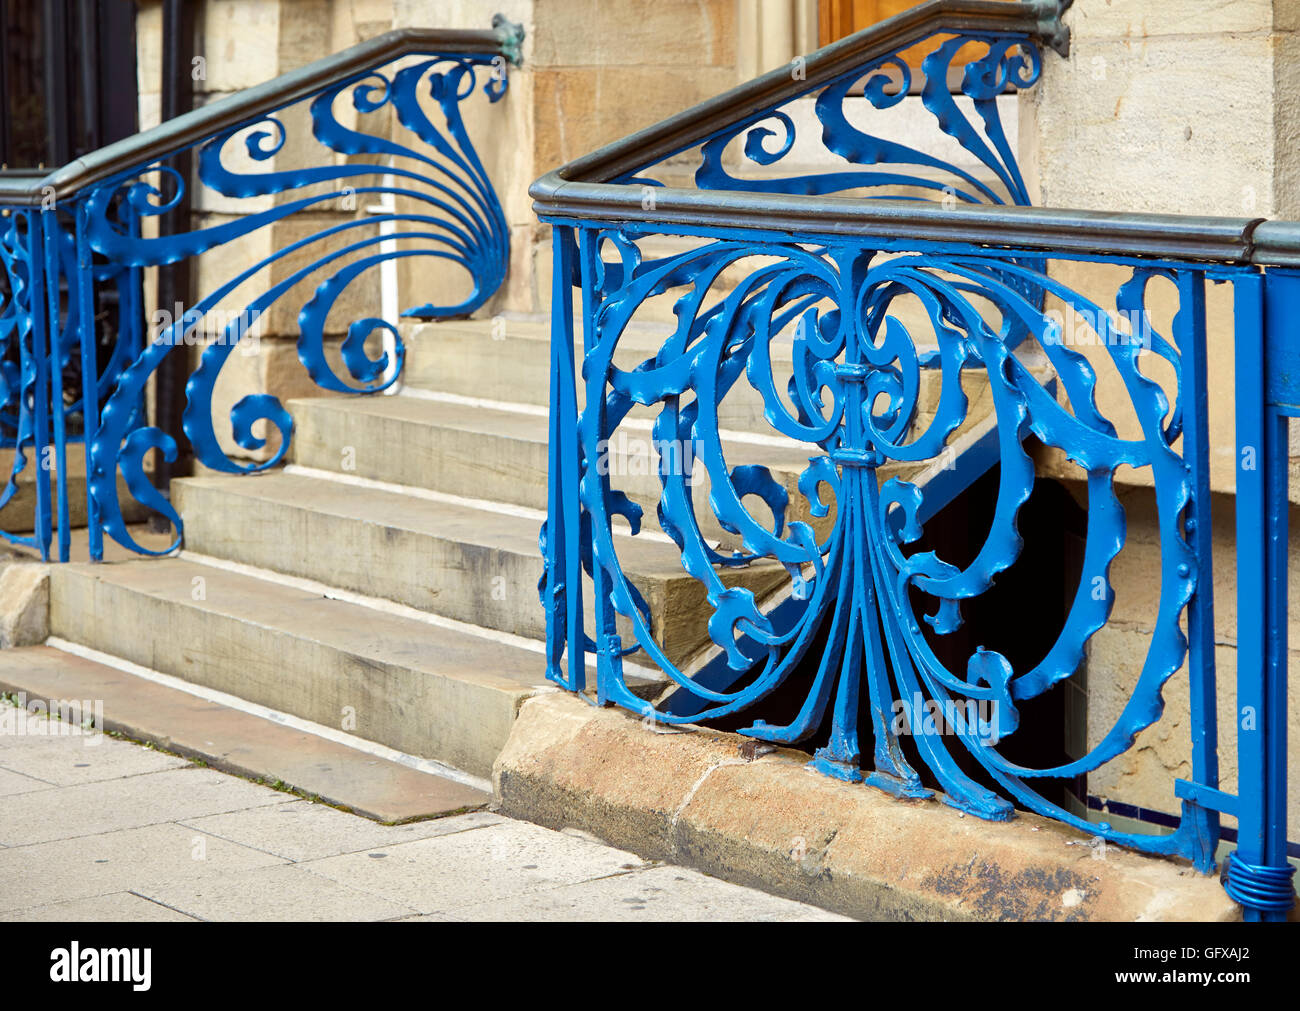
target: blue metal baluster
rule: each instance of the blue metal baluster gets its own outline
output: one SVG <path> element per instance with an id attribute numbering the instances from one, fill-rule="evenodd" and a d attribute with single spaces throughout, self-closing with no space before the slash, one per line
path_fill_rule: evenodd
<path id="1" fill-rule="evenodd" d="M 1265 352 L 1264 278 L 1252 275 L 1236 283 L 1236 421 L 1238 633 L 1237 659 L 1238 673 L 1239 836 L 1237 848 L 1230 858 L 1225 882 L 1229 895 L 1243 906 L 1246 920 L 1282 921 L 1293 900 L 1285 851 L 1285 596 L 1286 457 L 1287 442 L 1282 420 L 1266 405 L 1267 363 Z M 1295 282 L 1269 273 L 1269 318 L 1275 325 L 1286 326 L 1285 315 L 1300 310 L 1300 295 Z M 1280 510 L 1275 495 L 1279 483 L 1283 491 Z"/>
<path id="2" fill-rule="evenodd" d="M 1204 274 L 1188 270 L 1178 273 L 1179 311 L 1174 321 L 1175 336 L 1181 356 L 1183 388 L 1183 456 L 1191 471 L 1192 490 L 1184 516 L 1184 531 L 1197 559 L 1196 588 L 1188 606 L 1188 660 L 1193 782 L 1213 788 L 1218 787 L 1217 702 L 1213 592 L 1211 499 L 1209 464 L 1209 444 L 1205 288 Z M 1211 870 L 1219 836 L 1219 812 L 1184 799 L 1184 814 L 1194 826 L 1197 852 L 1192 862 L 1201 870 Z"/>
<path id="3" fill-rule="evenodd" d="M 574 335 L 572 305 L 575 253 L 572 229 L 556 227 L 553 231 L 554 266 L 552 300 L 548 510 L 546 546 L 546 594 L 549 679 L 571 691 L 585 690 L 585 648 L 583 624 L 581 551 L 580 547 L 579 464 L 576 393 L 573 348 Z M 559 661 L 565 649 L 560 643 L 567 638 L 568 674 L 566 678 Z"/>
<path id="4" fill-rule="evenodd" d="M 84 438 L 83 445 L 87 478 L 86 493 L 88 550 L 91 561 L 101 561 L 103 554 L 103 537 L 100 525 L 98 504 L 90 493 L 89 477 L 92 470 L 91 447 L 98 428 L 98 375 L 94 318 L 94 287 L 93 258 L 87 234 L 87 207 L 83 202 L 76 208 L 76 254 L 77 274 L 70 287 L 70 297 L 75 297 L 78 303 L 79 337 Z M 119 322 L 118 340 L 125 339 Z M 124 317 L 128 307 L 120 305 L 120 312 Z"/>
<path id="5" fill-rule="evenodd" d="M 56 209 L 42 211 L 43 226 L 44 268 L 49 322 L 47 331 L 50 393 L 49 403 L 53 421 L 54 457 L 51 469 L 42 443 L 41 468 L 53 471 L 57 512 L 59 561 L 66 562 L 70 556 L 70 520 L 66 476 L 66 422 L 63 392 L 60 311 L 60 265 L 59 252 L 60 226 Z M 70 283 L 69 297 L 73 294 Z"/>
<path id="6" fill-rule="evenodd" d="M 597 703 L 603 705 L 608 701 L 609 685 L 622 679 L 621 660 L 621 641 L 617 633 L 616 618 L 610 595 L 609 575 L 603 566 L 593 564 L 592 571 L 594 621 L 597 656 Z M 596 290 L 597 248 L 593 230 L 584 228 L 578 231 L 579 270 L 582 281 L 583 354 L 594 348 L 598 338 L 596 316 L 601 301 Z M 598 413 L 597 430 L 607 437 L 613 434 L 606 431 L 604 392 L 604 375 L 592 377 L 586 396 L 584 411 Z M 604 482 L 598 471 L 588 471 L 588 480 L 603 493 Z M 595 466 L 596 461 L 589 461 L 589 467 Z"/>
<path id="7" fill-rule="evenodd" d="M 865 403 L 863 384 L 868 372 L 852 316 L 855 297 L 860 290 L 872 255 L 852 248 L 840 250 L 835 257 L 847 292 L 839 311 L 846 334 L 843 363 L 834 370 L 843 387 L 844 406 L 845 445 L 831 456 L 840 465 L 843 493 L 838 507 L 845 511 L 848 560 L 853 600 L 827 745 L 816 752 L 811 766 L 828 775 L 853 783 L 862 780 L 857 722 L 865 643 L 874 641 L 866 623 L 875 621 L 875 609 L 871 594 L 871 570 L 867 552 L 866 481 L 876 484 L 874 447 L 869 446 L 862 415 Z"/>
<path id="8" fill-rule="evenodd" d="M 49 403 L 47 377 L 48 361 L 48 318 L 45 292 L 49 278 L 44 266 L 41 215 L 34 213 L 28 215 L 28 253 L 31 272 L 31 310 L 32 328 L 31 339 L 25 349 L 30 357 L 28 365 L 33 377 L 31 410 L 35 469 L 36 511 L 33 520 L 33 541 L 40 551 L 43 561 L 48 561 L 52 532 L 50 473 L 47 462 L 49 445 Z"/>
<path id="9" fill-rule="evenodd" d="M 1289 433 L 1287 420 L 1270 406 L 1267 411 L 1268 456 L 1265 461 L 1268 501 L 1266 556 L 1268 567 L 1267 629 L 1268 633 L 1265 675 L 1265 707 L 1262 714 L 1265 730 L 1264 855 L 1271 887 L 1287 910 L 1296 903 L 1292 881 L 1295 868 L 1288 863 L 1287 823 L 1288 617 L 1289 483 Z M 1292 328 L 1300 302 L 1292 298 L 1285 323 Z M 1286 912 L 1273 910 L 1269 919 L 1286 920 Z M 1300 286 L 1293 285 L 1293 294 L 1300 294 Z"/>
<path id="10" fill-rule="evenodd" d="M 132 265 L 128 271 L 127 298 L 125 304 L 119 307 L 118 326 L 118 339 L 129 340 L 130 353 L 126 358 L 127 363 L 133 361 L 144 353 L 149 339 L 143 303 L 144 268 Z M 141 235 L 141 216 L 135 212 L 128 203 L 122 208 L 122 217 L 129 234 L 138 239 Z M 136 426 L 147 425 L 147 391 L 142 387 L 139 391 L 136 402 Z"/>
<path id="11" fill-rule="evenodd" d="M 1284 910 L 1271 910 L 1267 918 L 1281 921 L 1295 901 L 1292 880 L 1294 869 L 1287 860 L 1287 771 L 1288 667 L 1289 432 L 1287 417 L 1270 401 L 1265 409 L 1265 433 L 1268 439 L 1265 467 L 1268 521 L 1265 559 L 1267 566 L 1267 634 L 1264 676 L 1264 708 L 1261 714 L 1264 733 L 1265 782 L 1264 787 L 1264 864 L 1268 869 L 1266 886 Z M 1300 307 L 1300 271 L 1270 271 L 1266 276 L 1266 347 L 1263 383 L 1266 390 L 1271 386 L 1272 373 L 1281 367 L 1274 356 L 1276 346 L 1293 347 L 1297 331 L 1296 320 Z"/>

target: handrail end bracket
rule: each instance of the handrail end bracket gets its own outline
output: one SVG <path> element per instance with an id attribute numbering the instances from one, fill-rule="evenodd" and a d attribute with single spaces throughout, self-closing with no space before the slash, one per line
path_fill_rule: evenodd
<path id="1" fill-rule="evenodd" d="M 1064 13 L 1071 7 L 1073 0 L 1029 0 L 1029 4 L 1037 10 L 1039 21 L 1038 34 L 1043 41 L 1063 57 L 1068 57 L 1070 50 L 1070 30 L 1063 20 Z"/>
<path id="2" fill-rule="evenodd" d="M 522 62 L 522 46 L 525 36 L 525 30 L 522 24 L 510 21 L 503 13 L 499 12 L 493 15 L 492 22 L 492 28 L 500 41 L 503 55 L 516 67 L 520 66 Z"/>

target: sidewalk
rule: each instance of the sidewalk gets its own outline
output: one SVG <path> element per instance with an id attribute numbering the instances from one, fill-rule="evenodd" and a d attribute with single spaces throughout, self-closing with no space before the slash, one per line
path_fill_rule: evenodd
<path id="1" fill-rule="evenodd" d="M 843 919 L 825 911 L 724 882 L 684 868 L 650 862 L 584 838 L 481 812 L 388 827 L 141 746 L 101 735 L 78 736 L 0 735 L 0 920 L 551 920 L 747 920 L 766 921 Z"/>

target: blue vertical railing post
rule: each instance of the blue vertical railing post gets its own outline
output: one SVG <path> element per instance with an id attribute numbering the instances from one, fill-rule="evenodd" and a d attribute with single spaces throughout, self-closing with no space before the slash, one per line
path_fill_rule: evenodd
<path id="1" fill-rule="evenodd" d="M 615 612 L 612 605 L 609 575 L 594 559 L 591 572 L 597 671 L 596 702 L 604 706 L 608 700 L 608 689 L 616 677 L 621 676 L 621 642 L 617 632 Z M 594 233 L 590 228 L 578 229 L 578 276 L 581 282 L 581 302 L 583 326 L 583 355 L 594 349 L 598 339 L 596 315 L 600 304 L 596 281 L 598 255 Z M 588 390 L 583 412 L 594 412 L 596 431 L 605 432 L 605 410 L 603 390 Z M 595 467 L 586 477 L 594 489 L 601 479 L 602 473 L 598 460 L 588 455 L 589 467 Z"/>
<path id="2" fill-rule="evenodd" d="M 119 308 L 119 341 L 125 333 L 131 353 L 128 360 L 133 361 L 143 353 L 151 338 L 145 322 L 144 295 L 144 268 L 137 265 L 128 268 L 128 283 L 126 287 L 126 305 Z M 133 211 L 128 204 L 122 210 L 126 231 L 138 240 L 142 235 L 141 216 Z M 147 392 L 141 388 L 136 401 L 137 423 L 143 425 L 147 416 Z M 102 558 L 102 535 L 100 541 Z"/>
<path id="3" fill-rule="evenodd" d="M 49 443 L 41 441 L 39 465 L 43 471 L 52 472 L 56 502 L 59 562 L 67 562 L 70 557 L 70 514 L 66 474 L 66 413 L 64 405 L 60 284 L 60 251 L 61 229 L 56 208 L 42 210 L 43 264 L 47 302 L 47 343 L 50 417 L 52 421 L 53 455 L 51 460 Z M 75 295 L 73 279 L 69 278 L 69 299 Z M 72 315 L 70 304 L 68 316 Z"/>
<path id="4" fill-rule="evenodd" d="M 576 252 L 572 229 L 556 227 L 552 233 L 554 262 L 552 304 L 548 500 L 546 578 L 548 658 L 551 668 L 547 676 L 572 692 L 585 690 L 585 649 L 582 600 L 581 531 L 578 482 L 580 482 L 572 300 Z M 567 651 L 569 672 L 566 679 L 558 660 Z"/>
<path id="5" fill-rule="evenodd" d="M 1270 348 L 1294 332 L 1294 314 L 1300 310 L 1300 273 L 1270 271 L 1267 277 L 1253 275 L 1236 284 L 1236 466 L 1238 634 L 1237 659 L 1237 722 L 1240 802 L 1238 846 L 1229 859 L 1225 883 L 1230 896 L 1242 905 L 1247 920 L 1284 920 L 1295 899 L 1286 852 L 1286 803 L 1287 515 L 1288 442 L 1285 416 L 1270 402 Z"/>
<path id="6" fill-rule="evenodd" d="M 1210 465 L 1209 406 L 1207 363 L 1205 274 L 1188 270 L 1178 273 L 1180 311 L 1175 320 L 1175 338 L 1182 353 L 1184 404 L 1183 422 L 1184 456 L 1191 468 L 1192 492 L 1184 517 L 1184 532 L 1197 560 L 1196 588 L 1188 605 L 1188 664 L 1191 726 L 1192 782 L 1216 789 L 1219 785 L 1216 671 Z M 1212 869 L 1220 832 L 1219 811 L 1184 799 L 1184 809 L 1196 828 L 1197 852 L 1193 862 L 1201 870 Z"/>
<path id="7" fill-rule="evenodd" d="M 43 227 L 40 213 L 27 213 L 27 239 L 30 270 L 30 316 L 32 325 L 29 343 L 19 352 L 28 359 L 22 363 L 25 398 L 26 376 L 31 375 L 31 403 L 25 408 L 31 412 L 36 510 L 33 519 L 33 542 L 40 552 L 43 561 L 48 561 L 52 535 L 50 470 L 47 464 L 49 441 L 49 413 L 50 403 L 48 387 L 49 347 L 49 320 L 46 310 L 46 288 L 49 280 L 44 268 Z"/>
<path id="8" fill-rule="evenodd" d="M 70 298 L 75 298 L 78 309 L 77 316 L 80 330 L 78 335 L 81 369 L 81 390 L 83 425 L 83 445 L 88 491 L 93 465 L 91 449 L 98 426 L 99 413 L 97 349 L 94 314 L 94 284 L 93 257 L 87 233 L 87 206 L 79 202 L 76 211 L 75 238 L 76 276 L 70 285 Z M 102 561 L 102 535 L 97 501 L 86 491 L 88 554 L 92 561 Z M 118 340 L 130 340 L 134 333 L 126 328 L 132 307 L 128 298 L 126 305 L 119 304 Z"/>

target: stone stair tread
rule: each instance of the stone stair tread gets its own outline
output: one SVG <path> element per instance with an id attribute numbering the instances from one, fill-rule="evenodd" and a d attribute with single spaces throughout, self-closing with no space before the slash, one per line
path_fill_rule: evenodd
<path id="1" fill-rule="evenodd" d="M 548 439 L 548 418 L 534 409 L 516 410 L 399 394 L 390 396 L 326 397 L 301 398 L 288 401 L 286 407 L 294 416 L 303 411 L 329 412 L 437 428 L 447 428 L 545 443 Z"/>
<path id="2" fill-rule="evenodd" d="M 127 533 L 136 543 L 151 551 L 165 551 L 174 542 L 174 536 L 170 530 L 156 531 L 147 523 L 136 522 L 127 524 Z M 74 563 L 90 561 L 88 529 L 83 526 L 70 529 L 70 545 L 69 560 Z M 102 539 L 103 560 L 107 562 L 115 562 L 139 559 L 141 555 L 119 543 L 106 534 Z M 40 561 L 40 551 L 30 545 L 9 543 L 0 546 L 0 560 Z M 51 558 L 57 550 L 57 530 L 55 530 Z M 123 496 L 124 512 L 127 495 Z M 141 512 L 147 515 L 147 509 Z"/>
<path id="3" fill-rule="evenodd" d="M 413 488 L 396 490 L 290 471 L 264 475 L 185 479 L 172 483 L 173 494 L 187 520 L 184 547 L 198 556 L 221 559 L 344 589 L 464 623 L 536 640 L 545 639 L 545 618 L 536 590 L 544 567 L 537 543 L 542 513 L 518 507 L 506 513 L 469 500 L 415 494 Z M 615 547 L 623 571 L 647 601 L 656 638 L 675 662 L 684 661 L 709 642 L 707 588 L 685 571 L 677 546 L 661 534 L 635 537 L 615 534 Z M 720 570 L 720 579 L 728 587 L 745 587 L 762 600 L 789 579 L 785 569 L 765 559 L 748 566 Z M 619 618 L 620 634 L 632 633 L 627 618 Z"/>
<path id="4" fill-rule="evenodd" d="M 11 483 L 10 497 L 0 508 L 0 528 L 15 534 L 27 534 L 33 530 L 37 504 L 37 476 L 48 475 L 50 482 L 49 509 L 57 524 L 58 502 L 57 482 L 53 472 L 43 469 L 31 447 L 25 449 L 26 463 L 14 474 L 15 451 L 11 448 L 0 448 L 0 487 Z M 66 448 L 64 471 L 71 529 L 84 528 L 87 522 L 85 449 L 81 444 L 69 443 Z M 125 479 L 119 473 L 117 483 L 119 499 L 127 523 L 134 522 L 147 517 L 148 511 L 129 495 Z M 152 455 L 146 457 L 146 472 L 152 471 Z"/>
<path id="5" fill-rule="evenodd" d="M 432 428 L 449 429 L 541 444 L 549 442 L 549 419 L 524 404 L 517 410 L 422 397 L 397 395 L 389 396 L 344 398 L 334 397 L 304 398 L 288 401 L 287 408 L 297 416 L 301 412 L 331 412 Z M 724 431 L 721 436 L 725 452 L 738 463 L 764 465 L 774 469 L 801 471 L 807 466 L 809 457 L 818 453 L 817 447 L 790 440 L 784 445 L 731 437 Z M 651 431 L 640 427 L 624 426 L 620 429 L 631 439 L 652 439 Z"/>
<path id="6" fill-rule="evenodd" d="M 549 315 L 505 315 L 495 318 L 442 321 L 424 324 L 414 329 L 420 333 L 459 333 L 480 337 L 489 342 L 486 346 L 488 351 L 499 344 L 501 338 L 526 340 L 549 344 L 551 332 L 551 319 Z M 673 324 L 660 321 L 634 321 L 629 323 L 620 339 L 620 344 L 650 353 L 657 349 L 674 331 Z M 582 343 L 581 319 L 575 316 L 575 342 Z M 492 356 L 485 352 L 484 361 L 490 361 Z"/>
<path id="7" fill-rule="evenodd" d="M 182 557 L 99 564 L 75 563 L 50 567 L 50 635 L 135 664 L 372 741 L 486 777 L 521 702 L 547 685 L 543 651 L 468 628 L 451 627 L 384 607 L 330 597 L 317 590 Z"/>
<path id="8" fill-rule="evenodd" d="M 534 689 L 545 684 L 543 654 L 467 633 L 417 621 L 370 607 L 335 599 L 289 585 L 182 558 L 162 558 L 113 563 L 70 563 L 53 570 L 53 578 L 84 578 L 111 585 L 188 608 L 210 612 L 295 638 L 306 638 L 344 649 L 361 659 L 397 663 L 412 671 L 453 677 L 504 690 Z M 204 579 L 203 599 L 193 599 L 194 578 Z M 57 621 L 52 619 L 52 632 L 59 634 Z"/>
<path id="9" fill-rule="evenodd" d="M 239 775 L 274 782 L 380 822 L 393 823 L 443 816 L 486 806 L 491 796 L 476 787 L 390 760 L 191 693 L 49 646 L 37 646 L 0 651 L 0 689 L 43 699 L 111 699 L 104 709 L 102 730 L 145 742 Z"/>
<path id="10" fill-rule="evenodd" d="M 437 340 L 440 335 L 452 335 L 486 341 L 484 363 L 492 361 L 491 350 L 500 346 L 502 341 L 521 340 L 549 346 L 551 331 L 551 320 L 549 316 L 504 317 L 502 324 L 490 318 L 431 322 L 412 326 L 408 336 L 404 333 L 408 351 L 419 351 L 421 341 Z M 633 320 L 627 324 L 618 341 L 618 351 L 626 353 L 636 352 L 641 358 L 653 355 L 676 330 L 675 323 L 659 320 Z M 772 356 L 775 361 L 791 361 L 791 341 L 777 339 L 771 342 Z M 575 346 L 580 354 L 583 340 L 581 315 L 574 313 Z"/>
<path id="11" fill-rule="evenodd" d="M 186 486 L 214 490 L 231 497 L 271 502 L 308 513 L 321 513 L 396 530 L 537 557 L 539 576 L 542 562 L 538 546 L 540 518 L 529 511 L 499 511 L 472 504 L 428 498 L 394 490 L 353 484 L 289 471 L 281 471 L 252 477 L 243 475 L 181 479 Z M 692 578 L 682 568 L 679 551 L 672 543 L 640 537 L 618 537 L 617 548 L 626 572 L 663 580 Z"/>
<path id="12" fill-rule="evenodd" d="M 278 471 L 249 478 L 241 475 L 183 479 L 186 488 L 215 490 L 234 499 L 256 500 L 286 506 L 307 513 L 320 513 L 411 533 L 537 555 L 539 568 L 542 560 L 537 548 L 538 520 L 390 490 L 336 481 L 289 471 Z"/>

